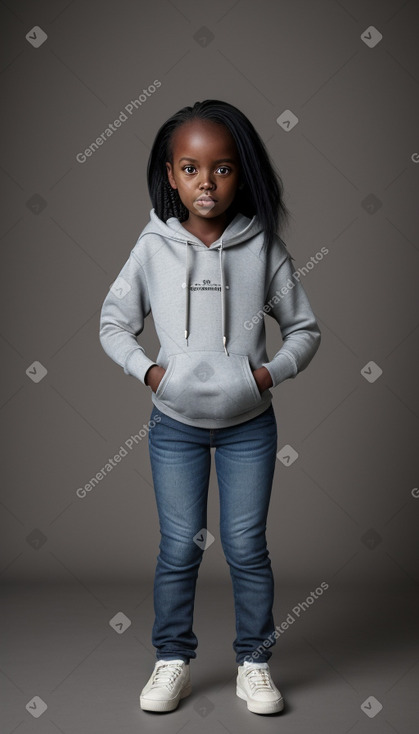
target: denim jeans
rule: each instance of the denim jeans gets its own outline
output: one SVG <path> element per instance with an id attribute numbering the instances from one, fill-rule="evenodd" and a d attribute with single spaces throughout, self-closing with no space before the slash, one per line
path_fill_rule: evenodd
<path id="1" fill-rule="evenodd" d="M 268 648 L 275 644 L 273 614 L 274 582 L 265 532 L 277 451 L 277 425 L 272 403 L 263 413 L 247 421 L 230 427 L 209 429 L 187 425 L 168 416 L 154 407 L 150 417 L 149 450 L 161 535 L 154 582 L 154 605 L 155 619 L 152 632 L 152 641 L 158 660 L 180 658 L 186 662 L 195 657 L 198 640 L 192 629 L 196 583 L 205 544 L 201 530 L 207 528 L 207 503 L 211 461 L 211 447 L 215 447 L 215 459 L 220 501 L 220 539 L 232 580 L 237 638 L 232 642 L 237 664 L 242 664 L 245 659 L 266 662 L 272 654 Z M 266 641 L 266 646 L 255 652 Z"/>

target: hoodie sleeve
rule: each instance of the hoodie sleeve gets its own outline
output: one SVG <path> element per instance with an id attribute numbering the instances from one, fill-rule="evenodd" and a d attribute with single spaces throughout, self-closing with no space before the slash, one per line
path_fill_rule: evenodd
<path id="1" fill-rule="evenodd" d="M 294 377 L 301 371 L 306 368 L 319 348 L 321 337 L 321 333 L 305 292 L 299 280 L 299 272 L 293 270 L 291 264 L 291 257 L 288 252 L 286 258 L 276 270 L 269 285 L 266 302 L 264 310 L 278 322 L 282 334 L 283 345 L 270 361 L 262 364 L 267 368 L 271 375 L 274 387 L 288 378 Z"/>
<path id="2" fill-rule="evenodd" d="M 112 284 L 101 309 L 99 338 L 102 346 L 107 355 L 123 368 L 124 372 L 137 378 L 144 384 L 145 375 L 148 369 L 156 363 L 147 356 L 144 349 L 137 342 L 136 338 L 144 329 L 144 320 L 151 310 L 148 289 L 144 271 L 132 250 L 130 256 L 117 277 Z"/>

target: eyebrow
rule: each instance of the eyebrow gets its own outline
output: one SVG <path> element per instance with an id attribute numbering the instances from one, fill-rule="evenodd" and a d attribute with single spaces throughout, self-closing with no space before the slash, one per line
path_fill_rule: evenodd
<path id="1" fill-rule="evenodd" d="M 236 163 L 236 161 L 235 159 L 227 158 L 222 158 L 215 161 L 213 162 L 215 163 L 228 162 L 232 163 Z M 197 162 L 197 159 L 192 158 L 188 157 L 183 157 L 179 159 L 179 163 L 180 162 L 183 160 L 188 160 L 193 162 Z"/>

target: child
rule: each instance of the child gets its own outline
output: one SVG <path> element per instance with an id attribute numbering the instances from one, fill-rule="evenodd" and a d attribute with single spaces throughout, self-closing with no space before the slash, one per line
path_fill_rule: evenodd
<path id="1" fill-rule="evenodd" d="M 277 450 L 277 428 L 270 390 L 307 367 L 320 345 L 320 331 L 301 283 L 293 277 L 291 257 L 276 229 L 289 216 L 282 197 L 282 184 L 254 127 L 240 110 L 223 101 L 207 100 L 176 112 L 158 131 L 148 162 L 148 185 L 152 205 L 150 219 L 105 299 L 101 313 L 100 338 L 104 351 L 128 373 L 150 388 L 153 406 L 149 426 L 149 452 L 161 534 L 154 585 L 155 619 L 152 634 L 157 663 L 139 698 L 142 710 L 171 711 L 191 692 L 189 660 L 195 658 L 198 641 L 192 629 L 196 581 L 206 542 L 207 500 L 212 446 L 214 450 L 220 500 L 220 538 L 232 579 L 237 635 L 233 643 L 238 667 L 236 693 L 253 713 L 266 714 L 283 710 L 283 700 L 271 677 L 268 662 L 276 638 L 272 612 L 274 583 L 265 532 Z M 155 362 L 136 341 L 151 310 L 161 347 Z M 284 344 L 270 360 L 266 352 L 264 320 L 265 312 L 279 323 Z"/>

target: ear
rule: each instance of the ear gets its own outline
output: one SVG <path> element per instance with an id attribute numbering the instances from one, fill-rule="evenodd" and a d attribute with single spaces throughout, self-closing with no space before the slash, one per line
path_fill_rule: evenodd
<path id="1" fill-rule="evenodd" d="M 169 184 L 173 189 L 177 189 L 177 186 L 175 180 L 173 176 L 172 166 L 171 166 L 170 162 L 166 162 L 166 166 Z"/>

